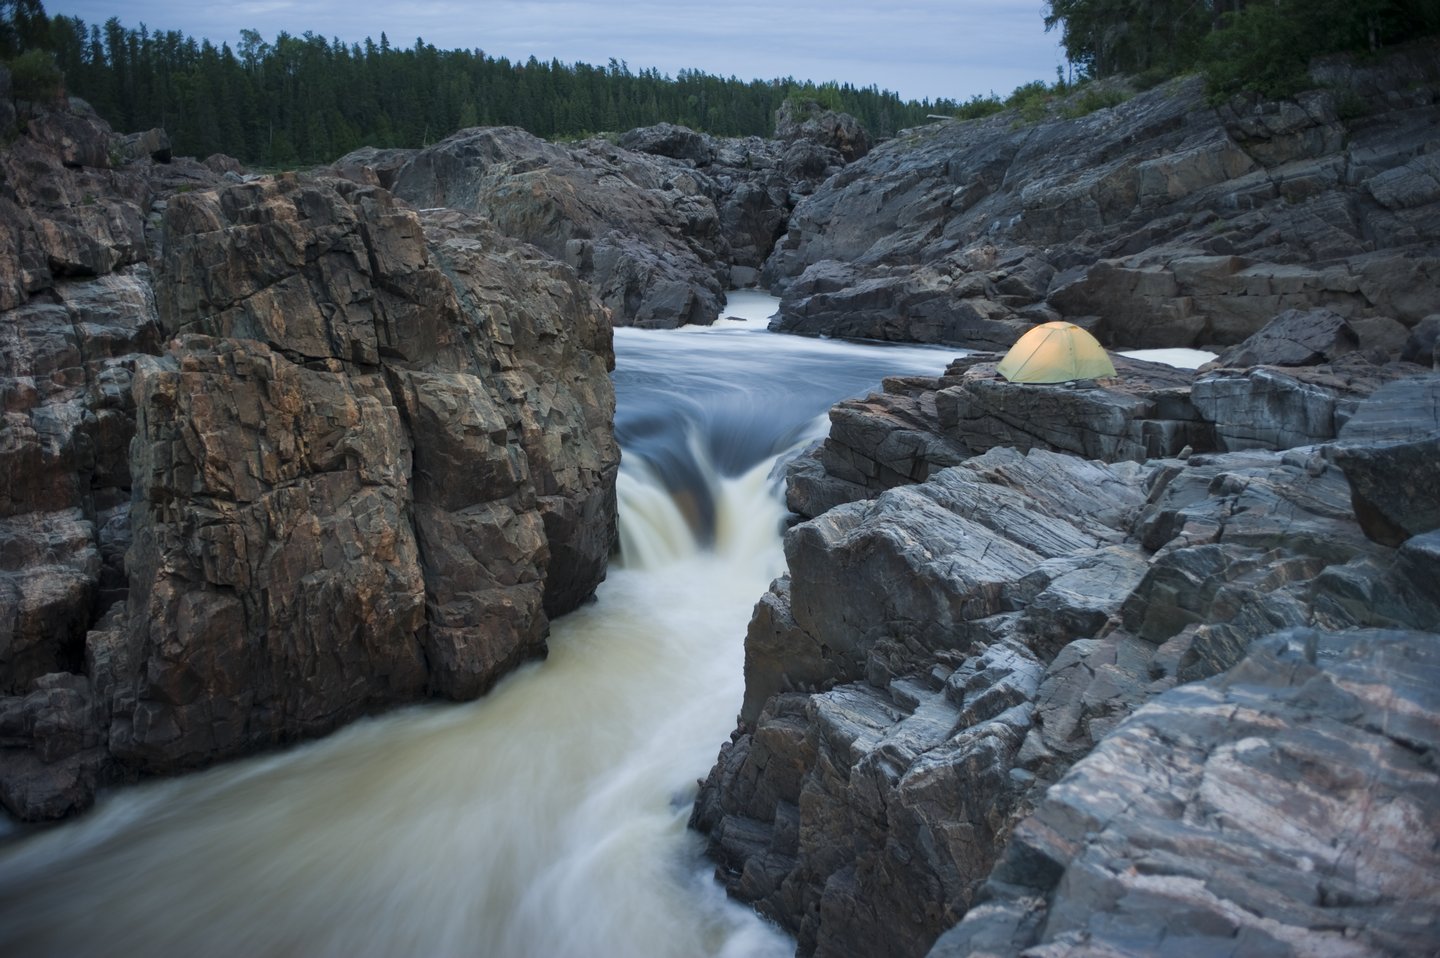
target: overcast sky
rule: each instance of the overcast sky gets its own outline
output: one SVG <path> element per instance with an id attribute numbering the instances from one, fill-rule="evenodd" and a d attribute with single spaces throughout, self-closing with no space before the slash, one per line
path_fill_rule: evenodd
<path id="1" fill-rule="evenodd" d="M 1058 34 L 1043 31 L 1043 0 L 786 0 L 641 0 L 602 2 L 591 0 L 419 0 L 404 4 L 374 0 L 239 0 L 230 3 L 167 0 L 47 0 L 46 10 L 99 24 L 116 15 L 126 27 L 172 30 L 234 46 L 242 29 L 254 28 L 270 41 L 282 30 L 298 35 L 307 31 L 352 43 L 385 32 L 393 45 L 411 46 L 417 36 L 441 49 L 480 48 L 489 55 L 604 64 L 614 56 L 636 70 L 653 66 L 670 75 L 685 67 L 743 79 L 784 77 L 872 84 L 914 99 L 947 97 L 964 101 L 974 94 L 1008 94 L 1016 85 L 1036 79 L 1053 80 L 1059 63 Z"/>

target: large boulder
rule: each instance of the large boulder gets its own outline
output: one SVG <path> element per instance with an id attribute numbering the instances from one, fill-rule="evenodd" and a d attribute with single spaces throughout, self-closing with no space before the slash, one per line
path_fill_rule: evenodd
<path id="1" fill-rule="evenodd" d="M 616 451 L 607 431 L 613 401 L 604 385 L 610 359 L 608 323 L 571 273 L 532 249 L 503 249 L 480 223 L 451 215 L 427 234 L 419 217 L 378 189 L 284 178 L 175 198 L 168 209 L 159 314 L 174 339 L 167 357 L 140 367 L 135 386 L 139 424 L 133 464 L 137 482 L 128 645 L 136 677 L 113 692 L 112 750 L 127 763 L 162 771 L 321 732 L 377 707 L 430 694 L 472 698 L 515 664 L 543 652 L 548 612 L 562 614 L 594 590 L 613 539 Z"/>
<path id="2" fill-rule="evenodd" d="M 1221 367 L 1280 366 L 1314 366 L 1331 362 L 1356 350 L 1360 344 L 1360 337 L 1344 317 L 1328 309 L 1307 310 L 1288 310 L 1278 315 L 1255 334 L 1218 356 L 1214 363 Z"/>
<path id="3" fill-rule="evenodd" d="M 871 145 L 869 136 L 853 116 L 826 108 L 816 101 L 802 98 L 787 98 L 777 110 L 775 120 L 775 137 L 783 142 L 806 141 L 837 152 L 845 163 L 853 162 L 867 154 Z"/>

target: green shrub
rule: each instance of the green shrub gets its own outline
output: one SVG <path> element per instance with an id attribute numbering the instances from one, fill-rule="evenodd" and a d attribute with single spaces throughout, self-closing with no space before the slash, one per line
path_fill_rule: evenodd
<path id="1" fill-rule="evenodd" d="M 1312 50 L 1307 38 L 1298 36 L 1293 15 L 1284 8 L 1265 3 L 1245 8 L 1242 13 L 1228 16 L 1223 27 L 1206 37 L 1202 46 L 1200 61 L 1212 99 L 1221 100 L 1239 92 L 1255 92 L 1270 97 L 1290 96 L 1304 88 L 1308 83 L 1307 69 Z"/>
<path id="2" fill-rule="evenodd" d="M 1114 107 L 1130 99 L 1133 95 L 1123 88 L 1111 86 L 1102 88 L 1086 87 L 1078 94 L 1070 98 L 1062 110 L 1062 114 L 1066 117 L 1072 119 L 1091 114 L 1098 110 Z"/>

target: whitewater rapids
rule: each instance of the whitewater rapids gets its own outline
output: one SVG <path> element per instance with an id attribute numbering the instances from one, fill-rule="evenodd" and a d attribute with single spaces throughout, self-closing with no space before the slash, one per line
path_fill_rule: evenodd
<path id="1" fill-rule="evenodd" d="M 110 791 L 83 819 L 0 845 L 0 954 L 8 956 L 393 956 L 766 958 L 792 955 L 792 941 L 723 895 L 686 824 L 696 786 L 733 728 L 743 689 L 743 638 L 753 604 L 783 567 L 779 535 L 783 520 L 778 462 L 825 431 L 824 411 L 838 399 L 875 388 L 884 374 L 938 374 L 956 351 L 861 345 L 778 336 L 763 330 L 775 299 L 740 292 L 715 328 L 674 332 L 617 331 L 617 431 L 625 456 L 619 481 L 622 550 L 593 603 L 553 623 L 548 660 L 525 666 L 474 704 L 419 706 L 362 722 L 314 743 L 181 777 Z"/>

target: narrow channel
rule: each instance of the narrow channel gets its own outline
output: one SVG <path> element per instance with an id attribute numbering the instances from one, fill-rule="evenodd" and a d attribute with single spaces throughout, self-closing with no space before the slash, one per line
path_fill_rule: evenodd
<path id="1" fill-rule="evenodd" d="M 622 552 L 593 603 L 553 624 L 549 659 L 526 666 L 474 704 L 420 706 L 356 724 L 322 741 L 191 775 L 112 791 L 83 819 L 0 846 L 0 953 L 7 956 L 172 955 L 243 956 L 641 956 L 778 958 L 794 952 L 790 940 L 723 896 L 686 822 L 696 786 L 732 729 L 743 691 L 743 637 L 754 602 L 783 568 L 780 462 L 825 432 L 825 411 L 838 399 L 872 390 L 886 374 L 937 374 L 955 351 L 793 338 L 765 331 L 775 299 L 744 291 L 733 295 L 724 320 L 705 330 L 616 331 L 617 431 L 624 453 L 620 482 Z"/>

